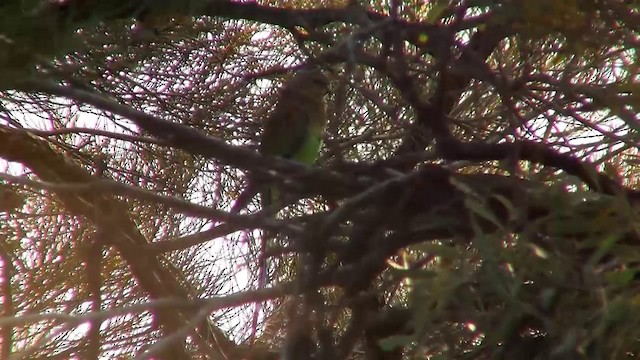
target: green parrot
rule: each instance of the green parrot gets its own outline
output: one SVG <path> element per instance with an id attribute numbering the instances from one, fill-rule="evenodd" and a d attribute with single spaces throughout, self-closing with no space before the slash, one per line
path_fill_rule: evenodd
<path id="1" fill-rule="evenodd" d="M 272 113 L 266 120 L 259 149 L 260 153 L 264 155 L 276 156 L 295 161 L 308 165 L 314 164 L 318 157 L 322 144 L 322 137 L 324 133 L 327 121 L 325 97 L 329 90 L 329 82 L 326 76 L 319 70 L 304 70 L 297 73 L 284 85 L 280 92 L 277 104 Z M 278 200 L 279 196 L 273 187 L 269 187 L 261 192 L 262 207 L 270 206 Z"/>
<path id="2" fill-rule="evenodd" d="M 297 72 L 284 84 L 279 93 L 276 105 L 271 113 L 265 120 L 258 151 L 265 156 L 274 156 L 299 162 L 303 164 L 312 165 L 318 158 L 327 121 L 325 97 L 329 91 L 329 79 L 318 69 L 308 69 Z M 280 208 L 286 205 L 275 187 L 268 184 L 258 184 L 250 178 L 249 185 L 245 191 L 239 196 L 231 210 L 232 213 L 236 213 L 246 206 L 256 192 L 260 192 L 262 209 L 276 204 Z M 267 282 L 267 261 L 266 256 L 267 240 L 276 236 L 265 232 L 261 238 L 260 247 L 261 251 L 258 277 L 259 281 L 258 287 L 262 289 Z M 257 304 L 253 314 L 252 327 L 254 335 L 257 327 L 258 316 L 261 305 Z"/>
<path id="3" fill-rule="evenodd" d="M 309 69 L 297 72 L 286 82 L 280 91 L 276 105 L 269 117 L 265 121 L 259 147 L 260 154 L 271 156 L 275 156 L 299 162 L 303 164 L 312 165 L 318 158 L 327 121 L 325 97 L 329 91 L 329 80 L 320 69 Z M 280 197 L 278 191 L 273 186 L 265 185 L 258 185 L 263 208 L 276 204 Z M 239 196 L 231 211 L 238 212 L 251 200 L 256 190 L 256 185 L 249 184 L 249 189 Z"/>

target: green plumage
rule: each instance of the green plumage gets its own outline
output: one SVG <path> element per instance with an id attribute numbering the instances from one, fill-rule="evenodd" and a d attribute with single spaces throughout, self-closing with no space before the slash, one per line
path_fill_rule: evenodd
<path id="1" fill-rule="evenodd" d="M 327 119 L 325 97 L 329 89 L 329 82 L 325 75 L 319 70 L 304 70 L 298 72 L 290 78 L 280 90 L 276 104 L 269 117 L 265 119 L 259 149 L 263 155 L 274 156 L 296 161 L 308 165 L 314 164 L 319 154 L 322 143 L 322 137 L 325 130 Z M 276 203 L 280 197 L 279 193 L 274 187 L 267 184 L 258 184 L 255 180 L 251 180 L 246 190 L 240 195 L 231 209 L 231 213 L 237 213 L 247 205 L 256 193 L 260 191 L 262 207 L 266 207 Z"/>
<path id="2" fill-rule="evenodd" d="M 323 73 L 318 70 L 305 70 L 297 73 L 288 81 L 280 92 L 277 104 L 270 116 L 266 119 L 259 149 L 262 154 L 281 157 L 299 162 L 303 164 L 312 165 L 317 159 L 322 143 L 322 137 L 325 130 L 327 119 L 325 97 L 329 88 L 329 82 Z M 279 200 L 280 195 L 270 186 L 261 191 L 262 205 L 266 207 Z"/>

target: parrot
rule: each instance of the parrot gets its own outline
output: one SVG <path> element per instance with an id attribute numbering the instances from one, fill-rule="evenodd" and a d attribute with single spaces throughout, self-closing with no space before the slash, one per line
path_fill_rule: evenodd
<path id="1" fill-rule="evenodd" d="M 326 97 L 330 89 L 330 82 L 326 75 L 318 68 L 299 70 L 283 85 L 279 92 L 276 105 L 268 117 L 264 120 L 263 131 L 261 135 L 258 150 L 262 155 L 278 157 L 299 162 L 306 165 L 313 165 L 317 159 L 319 155 L 327 122 Z M 247 188 L 238 198 L 231 209 L 231 213 L 236 213 L 246 206 L 256 193 L 260 191 L 261 205 L 263 209 L 276 204 L 279 209 L 285 205 L 278 191 L 272 184 L 256 184 L 255 180 L 249 178 L 249 184 Z M 265 232 L 261 238 L 260 247 L 258 286 L 261 290 L 267 282 L 267 266 L 266 251 L 268 239 L 276 236 Z M 261 305 L 256 303 L 252 321 L 252 340 L 255 335 L 259 312 Z"/>
<path id="2" fill-rule="evenodd" d="M 322 70 L 316 68 L 301 70 L 295 73 L 283 86 L 279 92 L 277 102 L 269 116 L 265 119 L 258 149 L 262 155 L 273 156 L 295 161 L 307 165 L 313 165 L 318 158 L 323 141 L 323 135 L 327 124 L 326 96 L 329 92 L 330 86 L 329 80 Z M 255 193 L 257 187 L 260 194 L 262 209 L 272 205 L 285 206 L 277 203 L 281 198 L 278 191 L 268 184 L 252 185 L 251 180 L 248 189 L 239 196 L 231 210 L 232 213 L 237 213 L 249 202 Z"/>

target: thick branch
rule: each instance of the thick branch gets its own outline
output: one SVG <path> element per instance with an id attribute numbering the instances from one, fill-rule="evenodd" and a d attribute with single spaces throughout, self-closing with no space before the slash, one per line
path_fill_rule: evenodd
<path id="1" fill-rule="evenodd" d="M 128 214 L 127 206 L 111 197 L 97 193 L 86 192 L 81 194 L 73 194 L 62 192 L 57 195 L 71 213 L 86 218 L 100 230 L 111 235 L 104 238 L 117 249 L 129 266 L 138 283 L 152 299 L 179 298 L 187 300 L 191 297 L 189 293 L 171 273 L 164 267 L 155 255 L 141 256 L 139 249 L 148 243 Z M 42 180 L 53 183 L 90 183 L 96 179 L 83 168 L 65 158 L 50 147 L 47 142 L 25 131 L 0 127 L 0 157 L 21 163 L 30 168 Z M 184 324 L 187 314 L 173 311 L 163 311 L 156 314 L 161 324 L 170 332 L 180 329 Z M 208 326 L 201 328 L 218 333 L 200 333 L 201 337 L 208 340 L 215 336 L 217 342 L 210 343 L 220 345 L 223 353 L 232 351 L 234 345 L 224 337 L 223 333 L 216 329 L 210 330 Z M 181 358 L 186 356 L 186 350 L 182 350 Z"/>

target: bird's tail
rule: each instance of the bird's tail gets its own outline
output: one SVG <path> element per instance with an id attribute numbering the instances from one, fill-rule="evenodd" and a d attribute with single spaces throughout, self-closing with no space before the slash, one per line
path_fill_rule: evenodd
<path id="1" fill-rule="evenodd" d="M 281 200 L 280 191 L 272 186 L 267 186 L 261 193 L 261 201 L 262 209 L 276 205 L 280 206 L 279 204 Z"/>
<path id="2" fill-rule="evenodd" d="M 258 260 L 259 271 L 258 276 L 258 289 L 263 289 L 269 281 L 268 276 L 268 270 L 267 251 L 270 241 L 275 240 L 276 234 L 265 229 L 262 233 L 260 240 L 260 246 Z M 274 205 L 278 205 L 281 200 L 280 195 L 280 191 L 272 186 L 265 186 L 260 190 L 261 205 L 263 210 Z M 263 303 L 258 301 L 255 305 L 251 326 L 251 343 L 254 340 L 257 328 L 258 319 Z"/>

